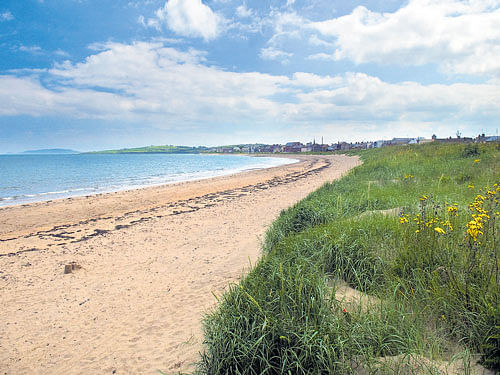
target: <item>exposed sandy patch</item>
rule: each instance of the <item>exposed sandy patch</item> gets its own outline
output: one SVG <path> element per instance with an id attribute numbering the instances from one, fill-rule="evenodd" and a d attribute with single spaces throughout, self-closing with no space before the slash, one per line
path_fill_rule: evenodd
<path id="1" fill-rule="evenodd" d="M 412 375 L 462 375 L 466 374 L 473 375 L 494 375 L 494 372 L 476 364 L 474 360 L 466 361 L 460 358 L 454 360 L 449 362 L 443 361 L 434 361 L 418 355 L 410 354 L 412 355 L 401 355 L 378 358 L 372 366 L 358 371 L 358 375 L 377 374 Z"/>
<path id="2" fill-rule="evenodd" d="M 359 163 L 358 159 L 344 156 L 303 156 L 300 163 L 208 180 L 88 197 L 76 198 L 0 209 L 0 345 L 0 374 L 157 374 L 158 369 L 170 374 L 191 369 L 202 347 L 201 317 L 216 301 L 211 293 L 221 293 L 229 283 L 237 281 L 250 262 L 254 263 L 260 257 L 260 243 L 267 228 L 281 211 L 304 197 L 327 181 L 331 181 Z M 65 275 L 64 267 L 73 263 L 80 266 Z"/>
<path id="3" fill-rule="evenodd" d="M 378 214 L 380 214 L 384 216 L 396 216 L 400 214 L 401 210 L 400 206 L 395 208 L 388 209 L 382 210 L 374 210 L 366 211 L 360 214 L 359 217 L 363 217 Z"/>
<path id="4" fill-rule="evenodd" d="M 425 357 L 413 354 L 375 358 L 374 362 L 370 364 L 362 364 L 356 371 L 356 375 L 381 374 L 408 375 L 462 375 L 466 374 L 473 375 L 495 375 L 494 371 L 489 370 L 478 364 L 478 358 L 470 358 L 466 359 L 458 357 L 449 361 L 437 360 L 431 360 Z M 365 312 L 378 307 L 381 302 L 378 298 L 359 291 L 351 287 L 343 280 L 338 280 L 334 283 L 336 300 L 340 302 L 341 306 L 350 312 L 355 311 Z"/>
<path id="5" fill-rule="evenodd" d="M 335 281 L 335 299 L 340 302 L 342 307 L 349 311 L 356 311 L 359 309 L 362 311 L 367 311 L 372 308 L 376 305 L 380 304 L 380 300 L 375 297 L 359 291 L 349 286 L 346 282 L 342 280 Z"/>

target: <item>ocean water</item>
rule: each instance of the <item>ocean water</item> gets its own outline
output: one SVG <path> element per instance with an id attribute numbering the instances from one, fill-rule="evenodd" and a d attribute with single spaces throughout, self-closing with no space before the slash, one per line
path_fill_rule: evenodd
<path id="1" fill-rule="evenodd" d="M 68 155 L 0 155 L 0 206 L 6 206 L 75 196 L 79 196 L 173 183 L 177 182 L 207 178 L 240 172 L 245 170 L 265 168 L 292 163 L 295 160 L 282 158 L 237 156 L 231 155 L 173 154 L 72 154 Z"/>

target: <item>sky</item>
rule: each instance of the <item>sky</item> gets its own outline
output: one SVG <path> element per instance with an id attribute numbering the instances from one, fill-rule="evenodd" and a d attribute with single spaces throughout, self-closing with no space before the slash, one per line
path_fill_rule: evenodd
<path id="1" fill-rule="evenodd" d="M 68 148 L 84 151 L 167 144 L 196 146 L 247 143 L 281 143 L 324 139 L 324 143 L 387 139 L 395 137 L 475 136 L 481 133 L 496 135 L 500 126 L 500 0 L 377 0 L 356 2 L 349 0 L 52 0 L 1 0 L 0 5 L 0 153 L 46 148 Z"/>

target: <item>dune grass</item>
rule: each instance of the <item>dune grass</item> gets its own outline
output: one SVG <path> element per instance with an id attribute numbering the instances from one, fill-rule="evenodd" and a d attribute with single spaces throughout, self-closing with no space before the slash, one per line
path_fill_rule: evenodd
<path id="1" fill-rule="evenodd" d="M 439 364 L 461 361 L 463 373 L 470 373 L 477 361 L 490 369 L 500 369 L 500 329 L 499 218 L 500 174 L 498 145 L 450 145 L 428 144 L 371 150 L 360 153 L 364 163 L 340 180 L 327 184 L 290 209 L 283 211 L 267 233 L 261 259 L 245 277 L 220 297 L 218 308 L 204 319 L 206 349 L 198 363 L 197 374 L 398 374 L 404 366 L 408 373 L 439 374 Z M 336 295 L 336 282 L 343 280 L 352 287 L 375 298 L 377 302 L 368 308 L 348 302 Z"/>

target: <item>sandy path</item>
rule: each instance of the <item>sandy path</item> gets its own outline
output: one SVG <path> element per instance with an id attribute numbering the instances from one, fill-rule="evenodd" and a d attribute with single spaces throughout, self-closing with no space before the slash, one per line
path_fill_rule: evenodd
<path id="1" fill-rule="evenodd" d="M 201 317 L 216 302 L 213 293 L 221 293 L 228 284 L 237 280 L 250 262 L 255 262 L 260 254 L 260 243 L 267 227 L 280 212 L 323 184 L 336 178 L 360 161 L 343 156 L 305 156 L 300 163 L 209 180 L 89 197 L 76 198 L 0 209 L 0 366 L 0 374 L 155 374 L 159 369 L 169 374 L 192 369 L 202 345 Z M 70 274 L 63 274 L 64 264 L 77 262 L 82 268 Z"/>

